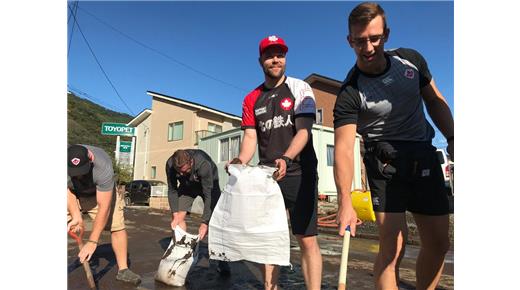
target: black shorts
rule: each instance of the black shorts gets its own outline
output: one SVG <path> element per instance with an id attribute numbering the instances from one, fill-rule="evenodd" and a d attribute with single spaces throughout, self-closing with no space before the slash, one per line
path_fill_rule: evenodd
<path id="1" fill-rule="evenodd" d="M 303 173 L 302 175 L 289 176 L 285 176 L 282 180 L 278 181 L 284 200 L 285 206 L 289 211 L 292 233 L 296 235 L 311 236 L 317 235 L 317 202 L 318 198 L 317 179 L 317 174 L 313 173 L 307 174 Z"/>
<path id="2" fill-rule="evenodd" d="M 449 213 L 449 201 L 439 160 L 436 154 L 436 148 L 428 142 L 387 141 L 389 142 L 373 142 L 365 144 L 366 149 L 364 160 L 369 182 L 374 212 L 382 212 L 399 213 L 407 211 L 427 215 L 444 215 Z"/>

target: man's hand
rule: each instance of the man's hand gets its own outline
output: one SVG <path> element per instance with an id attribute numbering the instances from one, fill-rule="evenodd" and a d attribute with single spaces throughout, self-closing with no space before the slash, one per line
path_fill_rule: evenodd
<path id="1" fill-rule="evenodd" d="M 345 206 L 340 205 L 338 211 L 336 218 L 336 222 L 338 225 L 339 234 L 340 236 L 344 236 L 346 229 L 348 225 L 350 226 L 351 236 L 355 237 L 356 230 L 357 220 L 357 214 L 352 206 L 353 205 Z"/>
<path id="2" fill-rule="evenodd" d="M 96 249 L 97 248 L 97 244 L 92 242 L 88 242 L 84 244 L 80 251 L 78 255 L 79 258 L 81 263 L 82 263 L 86 260 L 87 261 L 89 261 L 92 255 Z"/>
<path id="3" fill-rule="evenodd" d="M 275 160 L 275 164 L 277 168 L 277 169 L 273 174 L 273 176 L 277 182 L 278 181 L 281 180 L 286 175 L 286 171 L 287 165 L 285 160 L 280 158 Z"/>
<path id="4" fill-rule="evenodd" d="M 89 150 L 88 151 L 88 157 L 91 162 L 93 162 L 95 158 L 94 154 Z"/>
<path id="5" fill-rule="evenodd" d="M 67 226 L 67 230 L 71 232 L 78 233 L 79 233 L 82 228 L 84 228 L 83 221 L 81 217 L 81 216 L 75 218 L 74 217 L 68 222 Z"/>
<path id="6" fill-rule="evenodd" d="M 201 223 L 201 224 L 199 228 L 199 235 L 200 241 L 201 239 L 202 241 L 207 233 L 208 229 L 208 225 L 204 223 Z"/>
<path id="7" fill-rule="evenodd" d="M 228 171 L 228 168 L 230 164 L 243 164 L 243 162 L 237 157 L 234 158 L 226 163 L 225 168 L 226 173 L 229 175 L 230 175 Z"/>

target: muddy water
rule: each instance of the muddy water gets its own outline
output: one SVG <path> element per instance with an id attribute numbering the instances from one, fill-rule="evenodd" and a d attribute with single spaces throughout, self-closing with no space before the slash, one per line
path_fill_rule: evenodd
<path id="1" fill-rule="evenodd" d="M 103 233 L 100 240 L 100 244 L 90 262 L 93 274 L 99 289 L 112 289 L 116 290 L 135 289 L 175 289 L 179 290 L 192 289 L 206 289 L 210 290 L 229 289 L 264 289 L 260 280 L 260 272 L 255 263 L 245 262 L 230 262 L 231 277 L 221 277 L 216 270 L 216 262 L 209 263 L 207 249 L 207 239 L 200 244 L 200 253 L 199 260 L 188 276 L 184 287 L 173 287 L 155 281 L 154 277 L 161 258 L 166 250 L 171 238 L 171 230 L 169 230 L 170 216 L 169 212 L 150 209 L 146 207 L 129 207 L 124 210 L 129 240 L 128 248 L 129 254 L 129 264 L 131 269 L 142 276 L 142 282 L 138 287 L 116 281 L 117 266 L 110 242 L 110 233 Z M 347 284 L 349 289 L 373 289 L 372 265 L 378 250 L 377 241 L 368 239 L 352 238 L 350 244 Z M 327 290 L 336 289 L 341 249 L 341 240 L 338 236 L 320 233 L 319 242 L 323 257 L 322 289 Z M 300 253 L 297 242 L 291 238 L 291 262 L 294 268 L 282 267 L 279 281 L 280 289 L 300 290 L 305 288 L 303 277 L 301 272 Z M 68 289 L 88 289 L 84 271 L 76 259 L 77 251 L 75 243 L 72 239 L 68 239 L 68 254 L 67 275 Z M 418 251 L 417 247 L 409 245 L 401 268 L 401 280 L 400 289 L 414 289 L 415 271 L 415 261 Z M 446 265 L 439 289 L 453 289 L 453 252 L 446 257 Z M 195 216 L 188 216 L 188 232 L 196 233 L 201 220 Z M 87 231 L 91 225 L 87 223 Z"/>

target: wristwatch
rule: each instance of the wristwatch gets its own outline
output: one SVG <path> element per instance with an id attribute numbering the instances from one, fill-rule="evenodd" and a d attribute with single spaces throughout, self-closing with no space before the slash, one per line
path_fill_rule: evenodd
<path id="1" fill-rule="evenodd" d="M 284 155 L 285 156 L 280 157 L 280 159 L 283 159 L 286 163 L 287 166 L 290 166 L 292 164 L 293 160 L 290 158 Z"/>

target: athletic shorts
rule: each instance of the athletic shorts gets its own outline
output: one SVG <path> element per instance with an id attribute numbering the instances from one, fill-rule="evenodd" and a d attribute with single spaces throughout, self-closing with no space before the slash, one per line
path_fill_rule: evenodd
<path id="1" fill-rule="evenodd" d="M 118 193 L 114 187 L 110 209 L 109 217 L 106 225 L 104 230 L 113 232 L 123 230 L 125 229 L 124 216 L 123 212 L 124 208 L 124 193 Z M 93 221 L 98 213 L 98 205 L 92 208 L 87 204 L 95 202 L 95 196 L 86 200 L 78 201 L 79 206 L 81 211 L 83 215 L 87 214 Z M 67 212 L 67 219 L 69 222 L 72 218 L 69 212 Z"/>
<path id="2" fill-rule="evenodd" d="M 178 200 L 179 204 L 178 207 L 178 211 L 183 211 L 190 212 L 194 201 L 197 196 L 201 196 L 201 197 L 205 203 L 205 198 L 202 192 L 196 192 L 192 189 L 188 190 L 183 190 L 181 187 L 178 192 L 179 197 Z M 211 202 L 210 209 L 213 210 L 221 194 L 220 188 L 219 187 L 218 180 L 214 181 L 213 190 L 211 196 Z"/>
<path id="3" fill-rule="evenodd" d="M 318 195 L 317 180 L 318 178 L 317 173 L 303 173 L 302 175 L 290 176 L 285 176 L 282 180 L 278 181 L 284 200 L 285 206 L 289 213 L 292 232 L 294 235 L 313 236 L 317 235 L 317 205 Z"/>
<path id="4" fill-rule="evenodd" d="M 202 195 L 200 194 L 191 194 L 193 193 L 186 194 L 179 192 L 178 204 L 179 202 L 178 209 L 179 211 L 183 211 L 190 212 L 194 201 L 196 197 L 200 195 L 202 198 Z"/>
<path id="5" fill-rule="evenodd" d="M 369 182 L 373 206 L 375 212 L 401 213 L 407 211 L 420 214 L 435 216 L 449 214 L 449 202 L 442 171 L 436 152 L 436 148 L 427 142 L 383 141 L 380 142 L 365 143 L 366 150 L 364 160 Z"/>

